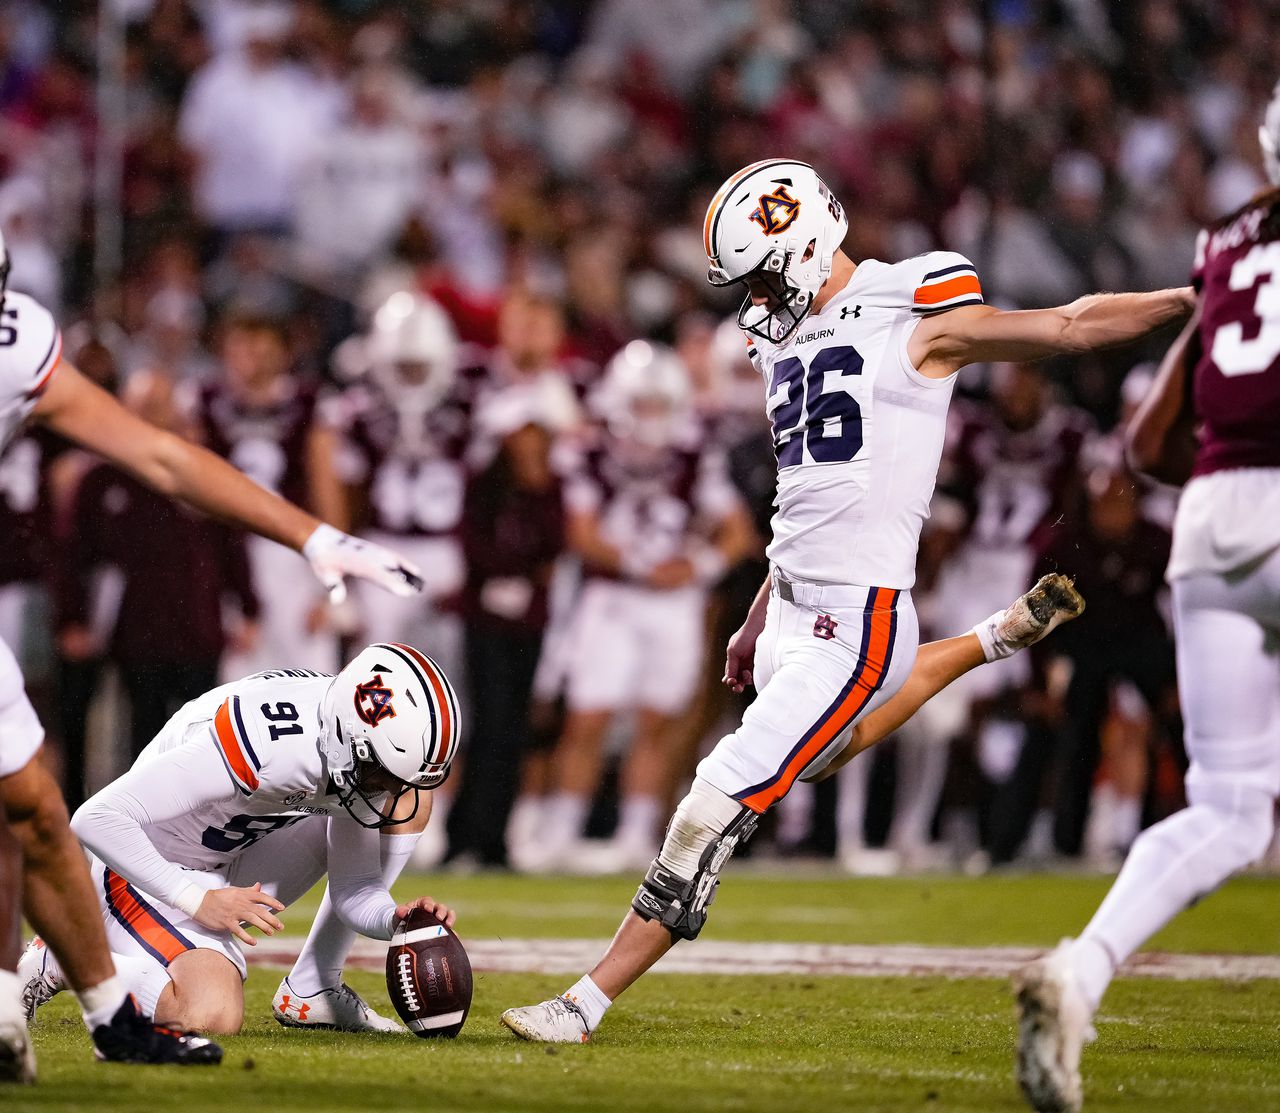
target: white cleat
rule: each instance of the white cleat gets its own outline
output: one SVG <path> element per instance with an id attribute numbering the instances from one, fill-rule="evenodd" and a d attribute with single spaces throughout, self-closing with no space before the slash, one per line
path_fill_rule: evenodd
<path id="1" fill-rule="evenodd" d="M 996 623 L 997 637 L 1012 650 L 1021 650 L 1037 643 L 1062 624 L 1080 616 L 1085 608 L 1085 600 L 1075 588 L 1072 578 L 1059 573 L 1051 573 L 1040 578 L 1034 586 L 1010 605 Z"/>
<path id="2" fill-rule="evenodd" d="M 16 975 L 6 970 L 0 970 L 0 1083 L 30 1084 L 36 1081 L 36 1062 L 21 1001 L 21 983 Z"/>
<path id="3" fill-rule="evenodd" d="M 553 1043 L 587 1043 L 590 1038 L 590 1030 L 586 1019 L 577 1005 L 564 996 L 558 996 L 537 1005 L 508 1009 L 501 1015 L 501 1023 L 519 1037 L 532 1042 Z"/>
<path id="4" fill-rule="evenodd" d="M 1070 939 L 1064 939 L 1051 953 L 1017 971 L 1013 979 L 1018 1016 L 1017 1079 L 1028 1104 L 1039 1113 L 1079 1113 L 1083 1097 L 1080 1063 L 1083 1046 L 1096 1037 L 1090 1021 L 1090 1010 L 1078 986 L 1069 958 Z"/>
<path id="5" fill-rule="evenodd" d="M 27 945 L 18 963 L 17 975 L 21 985 L 21 1002 L 27 1021 L 31 1020 L 39 1007 L 47 1003 L 57 994 L 68 986 L 56 961 L 41 938 L 36 935 Z"/>
<path id="6" fill-rule="evenodd" d="M 273 1014 L 278 1023 L 285 1027 L 343 1031 L 404 1032 L 404 1028 L 394 1021 L 378 1014 L 353 990 L 343 982 L 307 997 L 294 993 L 287 976 L 281 983 L 273 999 L 272 1008 Z"/>

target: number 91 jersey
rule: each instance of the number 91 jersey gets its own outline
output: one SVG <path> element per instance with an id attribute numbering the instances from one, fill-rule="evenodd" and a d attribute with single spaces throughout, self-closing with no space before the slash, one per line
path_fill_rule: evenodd
<path id="1" fill-rule="evenodd" d="M 962 255 L 935 251 L 892 265 L 873 260 L 860 262 L 848 284 L 817 313 L 810 314 L 785 344 L 748 341 L 751 357 L 766 379 L 766 402 L 779 468 L 769 559 L 790 577 L 807 582 L 863 585 L 905 590 L 913 587 L 920 529 L 928 513 L 946 433 L 946 418 L 955 378 L 929 379 L 913 368 L 907 354 L 908 340 L 922 316 L 983 302 L 975 268 Z"/>
<path id="2" fill-rule="evenodd" d="M 147 835 L 164 860 L 189 869 L 217 870 L 262 836 L 316 814 L 333 814 L 341 810 L 336 796 L 331 795 L 318 744 L 321 703 L 334 678 L 308 670 L 298 669 L 263 672 L 214 689 L 182 706 L 139 757 L 134 769 L 141 769 L 160 756 L 181 747 L 192 747 L 207 756 L 208 782 L 199 786 L 173 786 L 201 799 L 201 805 L 184 814 L 144 825 Z"/>

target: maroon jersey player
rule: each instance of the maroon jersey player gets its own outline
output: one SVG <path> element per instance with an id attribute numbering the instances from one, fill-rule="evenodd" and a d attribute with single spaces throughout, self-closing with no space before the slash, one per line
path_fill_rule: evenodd
<path id="1" fill-rule="evenodd" d="M 386 538 L 416 554 L 426 572 L 425 593 L 410 606 L 388 606 L 373 593 L 357 593 L 363 634 L 371 639 L 427 645 L 451 677 L 462 675 L 462 626 L 457 604 L 466 578 L 460 534 L 467 477 L 467 454 L 472 434 L 472 379 L 457 372 L 458 343 L 449 319 L 438 304 L 404 291 L 393 294 L 378 310 L 363 344 L 362 376 L 325 407 L 341 438 L 339 472 L 351 493 L 362 535 Z"/>
<path id="2" fill-rule="evenodd" d="M 602 422 L 588 434 L 568 471 L 565 494 L 569 546 L 581 558 L 585 580 L 567 637 L 567 723 L 553 760 L 557 781 L 539 839 L 543 867 L 592 864 L 581 858 L 578 844 L 599 776 L 601 742 L 612 719 L 618 712 L 635 711 L 635 737 L 623 767 L 618 831 L 599 868 L 631 866 L 653 854 L 662 797 L 668 789 L 667 739 L 673 720 L 687 709 L 701 674 L 707 588 L 747 551 L 753 537 L 749 518 L 727 475 L 721 454 L 705 447 L 702 428 L 693 410 L 687 370 L 670 349 L 635 340 L 611 359 L 592 402 Z"/>
<path id="3" fill-rule="evenodd" d="M 1167 356 L 1154 387 L 1130 428 L 1132 462 L 1159 478 L 1186 483 L 1178 508 L 1167 577 L 1172 590 L 1180 693 L 1190 767 L 1186 779 L 1187 807 L 1139 835 L 1108 897 L 1080 936 L 1022 971 L 1016 980 L 1021 1017 L 1017 1075 L 1034 1108 L 1079 1109 L 1082 1097 L 1079 1061 L 1088 1026 L 1117 967 L 1169 920 L 1263 854 L 1275 831 L 1275 802 L 1280 796 L 1280 672 L 1274 647 L 1280 631 L 1280 157 L 1280 86 L 1267 111 L 1260 136 L 1272 188 L 1200 235 L 1192 280 L 1198 292 L 1197 312 Z"/>
<path id="4" fill-rule="evenodd" d="M 200 388 L 192 413 L 198 439 L 264 488 L 298 504 L 308 506 L 326 520 L 345 527 L 345 516 L 333 467 L 334 445 L 331 431 L 319 420 L 316 385 L 290 374 L 287 341 L 277 324 L 267 318 L 233 317 L 224 330 L 222 349 L 224 379 Z M 226 654 L 221 671 L 229 679 L 281 664 L 334 672 L 339 664 L 336 638 L 324 621 L 323 596 L 301 573 L 295 553 L 252 537 L 248 549 L 254 587 L 262 602 L 258 644 L 252 651 Z"/>

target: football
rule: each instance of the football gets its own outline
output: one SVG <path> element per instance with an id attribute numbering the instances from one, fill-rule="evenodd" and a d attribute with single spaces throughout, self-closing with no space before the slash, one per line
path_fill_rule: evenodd
<path id="1" fill-rule="evenodd" d="M 455 1038 L 462 1028 L 472 1001 L 473 981 L 470 962 L 461 940 L 433 914 L 422 909 L 415 909 L 397 926 L 387 953 L 386 974 L 389 997 L 401 1019 L 414 1034 L 421 1038 Z"/>

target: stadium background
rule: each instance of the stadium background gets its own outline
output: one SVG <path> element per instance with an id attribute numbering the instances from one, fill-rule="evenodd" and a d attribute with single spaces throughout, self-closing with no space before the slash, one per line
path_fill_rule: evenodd
<path id="1" fill-rule="evenodd" d="M 12 283 L 56 312 L 71 359 L 177 427 L 192 428 L 193 409 L 167 405 L 170 379 L 181 402 L 224 380 L 228 324 L 271 321 L 285 339 L 288 372 L 332 400 L 351 389 L 343 342 L 367 329 L 374 308 L 397 289 L 430 296 L 448 312 L 490 407 L 530 377 L 563 379 L 591 417 L 590 384 L 615 351 L 637 336 L 674 344 L 691 371 L 704 417 L 732 412 L 713 329 L 736 305 L 706 285 L 701 220 L 713 189 L 739 165 L 780 152 L 815 164 L 850 212 L 849 255 L 891 261 L 943 246 L 973 259 L 989 301 L 1013 307 L 1057 304 L 1098 289 L 1149 289 L 1186 282 L 1196 230 L 1242 204 L 1263 184 L 1255 128 L 1280 68 L 1280 8 L 1262 3 L 943 2 L 934 4 L 689 0 L 276 4 L 126 0 L 104 5 L 11 0 L 0 14 L 0 223 L 13 258 Z M 1122 420 L 1170 338 L 1149 346 L 1027 369 L 971 367 L 963 376 L 952 447 L 923 549 L 917 602 L 933 635 L 957 633 L 987 613 L 963 614 L 973 580 L 998 564 L 1009 601 L 1044 560 L 1078 575 L 1092 608 L 1023 670 L 958 698 L 839 787 L 797 796 L 755 853 L 816 854 L 855 872 L 953 868 L 980 871 L 1009 861 L 1112 867 L 1139 825 L 1178 806 L 1180 761 L 1170 646 L 1160 584 L 1172 498 L 1123 472 Z M 152 722 L 182 683 L 216 672 L 220 650 L 244 640 L 238 618 L 212 619 L 195 654 L 190 560 L 157 561 L 142 537 L 89 550 L 83 493 L 88 462 L 27 438 L 0 460 L 6 541 L 0 607 L 75 802 L 127 763 L 138 722 Z M 673 785 L 735 710 L 714 693 L 713 673 L 759 561 L 719 587 L 709 606 L 708 683 L 671 744 Z M 175 579 L 176 605 L 122 618 L 100 602 L 114 566 L 118 575 Z M 492 635 L 474 576 L 435 607 L 471 640 Z M 533 735 L 505 755 L 516 771 L 526 749 L 553 744 L 557 721 L 540 706 Z M 264 625 L 277 598 L 257 584 L 243 589 L 240 608 Z M 379 634 L 359 612 L 321 627 L 332 654 L 344 630 Z M 480 414 L 465 460 L 481 473 L 493 459 Z M 501 674 L 467 693 L 472 707 L 505 698 Z M 735 473 L 762 522 L 760 467 Z M 610 831 L 608 792 L 591 820 L 595 835 Z M 455 845 L 460 868 L 492 861 Z M 979 465 L 1000 458 L 998 490 Z M 338 509 L 359 527 L 359 496 Z M 761 434 L 747 421 L 730 448 Z M 329 441 L 341 473 L 342 436 Z"/>

